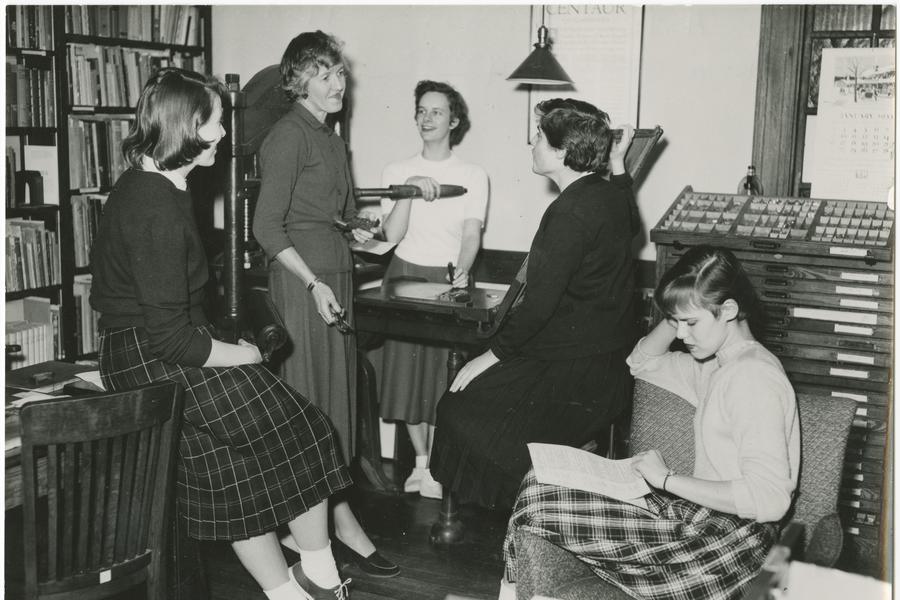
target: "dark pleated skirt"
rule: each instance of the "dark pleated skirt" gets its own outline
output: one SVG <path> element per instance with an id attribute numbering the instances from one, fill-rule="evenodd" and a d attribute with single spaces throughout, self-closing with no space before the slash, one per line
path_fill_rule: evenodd
<path id="1" fill-rule="evenodd" d="M 460 501 L 477 503 L 483 506 L 512 507 L 519 486 L 531 463 L 526 444 L 530 442 L 554 443 L 578 447 L 601 434 L 631 401 L 632 380 L 625 361 L 629 351 L 622 350 L 569 360 L 553 361 L 519 357 L 497 363 L 474 380 L 460 393 L 445 393 L 438 405 L 435 440 L 430 465 L 433 476 L 445 486 L 456 493 Z"/>
<path id="2" fill-rule="evenodd" d="M 286 347 L 279 351 L 276 359 L 281 361 L 280 374 L 288 384 L 321 409 L 335 426 L 344 458 L 348 461 L 353 457 L 356 431 L 356 343 L 354 335 L 341 333 L 336 327 L 327 325 L 318 314 L 313 296 L 309 293 L 301 280 L 273 261 L 269 268 L 269 291 L 274 304 L 282 317 L 290 338 Z M 350 271 L 338 273 L 323 273 L 318 275 L 321 280 L 330 286 L 345 312 L 346 321 L 353 323 L 353 299 L 352 277 Z"/>
<path id="3" fill-rule="evenodd" d="M 349 473 L 340 455 L 333 426 L 319 409 L 261 365 L 213 368 L 184 367 L 163 362 L 151 356 L 145 331 L 139 328 L 101 329 L 100 340 L 100 371 L 104 386 L 110 390 L 130 389 L 147 383 L 169 380 L 177 381 L 186 389 L 177 473 L 177 499 L 180 513 L 186 517 L 188 536 L 202 540 L 240 540 L 273 531 L 351 484 Z"/>
<path id="4" fill-rule="evenodd" d="M 380 397 L 380 415 L 383 419 L 404 421 L 411 424 L 436 422 L 436 409 L 438 401 L 447 388 L 447 360 L 449 351 L 447 347 L 392 339 L 384 341 Z M 412 277 L 432 283 L 446 283 L 447 268 L 420 266 L 394 256 L 384 276 L 384 281 L 399 277 Z"/>

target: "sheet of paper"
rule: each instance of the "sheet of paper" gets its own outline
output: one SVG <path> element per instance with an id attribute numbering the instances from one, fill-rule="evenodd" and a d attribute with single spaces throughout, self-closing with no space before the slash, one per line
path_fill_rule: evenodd
<path id="1" fill-rule="evenodd" d="M 102 383 L 99 370 L 89 371 L 77 374 L 78 378 L 97 387 L 102 390 L 106 390 L 105 389 Z"/>
<path id="2" fill-rule="evenodd" d="M 28 392 L 22 392 L 14 395 L 15 399 L 9 402 L 10 405 L 17 408 L 20 408 L 26 404 L 37 400 L 50 399 L 56 399 L 68 397 L 64 395 L 51 395 L 40 392 L 32 391 Z"/>
<path id="3" fill-rule="evenodd" d="M 387 242 L 373 239 L 363 244 L 356 242 L 351 243 L 350 246 L 351 251 L 367 253 L 378 255 L 383 255 L 392 250 L 396 245 L 395 243 Z"/>
<path id="4" fill-rule="evenodd" d="M 624 501 L 630 501 L 642 497 L 651 491 L 643 478 L 633 472 L 631 468 L 632 459 L 611 460 L 586 451 L 562 445 L 534 443 L 528 445 L 537 480 L 542 483 L 563 486 L 601 494 Z"/>
<path id="5" fill-rule="evenodd" d="M 826 568 L 799 561 L 792 561 L 789 567 L 786 600 L 812 599 L 821 600 L 844 600 L 851 598 L 862 600 L 887 600 L 892 597 L 890 585 L 877 579 L 834 569 Z"/>

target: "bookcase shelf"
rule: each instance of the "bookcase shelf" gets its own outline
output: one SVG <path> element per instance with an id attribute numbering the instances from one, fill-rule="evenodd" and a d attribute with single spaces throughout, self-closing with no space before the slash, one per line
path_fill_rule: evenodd
<path id="1" fill-rule="evenodd" d="M 6 293 L 7 304 L 33 296 L 48 298 L 59 313 L 58 358 L 69 360 L 95 357 L 96 323 L 88 305 L 90 267 L 85 265 L 98 217 L 93 209 L 86 216 L 77 197 L 105 195 L 125 167 L 118 149 L 132 119 L 136 97 L 147 78 L 159 67 L 176 66 L 211 72 L 211 6 L 162 6 L 59 5 L 39 7 L 7 6 L 7 122 L 14 125 L 7 128 L 7 244 L 11 219 L 42 221 L 45 229 L 56 237 L 60 282 Z M 36 168 L 28 162 L 28 149 L 36 146 L 55 158 L 40 172 L 45 205 L 23 205 L 21 181 L 34 182 L 34 175 L 21 178 L 15 187 L 16 176 Z M 78 90 L 88 90 L 89 105 L 73 102 L 73 86 L 80 75 Z M 29 101 L 29 110 L 22 119 L 9 119 L 11 112 L 21 109 L 16 99 Z M 10 97 L 11 74 L 17 74 L 24 90 Z M 163 42 L 159 39 L 200 42 L 185 44 Z M 7 276 L 13 268 L 7 260 Z M 134 34 L 133 25 L 143 28 Z"/>

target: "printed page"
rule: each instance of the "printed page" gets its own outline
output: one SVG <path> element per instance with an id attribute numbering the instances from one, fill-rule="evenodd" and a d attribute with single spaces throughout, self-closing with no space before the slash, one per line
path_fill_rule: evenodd
<path id="1" fill-rule="evenodd" d="M 645 502 L 635 502 L 651 491 L 643 478 L 633 472 L 631 468 L 632 459 L 611 460 L 586 451 L 562 445 L 534 443 L 529 443 L 528 447 L 532 460 L 537 480 L 542 483 L 563 486 L 601 494 L 645 507 Z"/>

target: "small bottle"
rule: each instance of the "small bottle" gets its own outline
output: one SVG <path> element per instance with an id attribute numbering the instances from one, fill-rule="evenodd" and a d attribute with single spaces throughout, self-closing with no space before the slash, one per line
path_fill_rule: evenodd
<path id="1" fill-rule="evenodd" d="M 739 184 L 737 192 L 738 194 L 750 196 L 759 196 L 763 195 L 762 185 L 756 175 L 755 167 L 751 164 L 748 168 L 746 176 L 742 178 Z"/>

